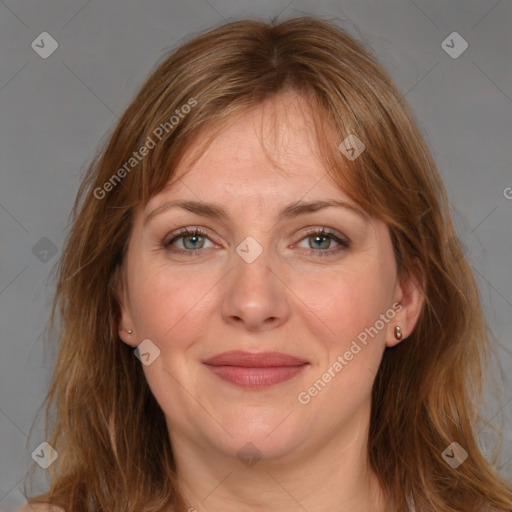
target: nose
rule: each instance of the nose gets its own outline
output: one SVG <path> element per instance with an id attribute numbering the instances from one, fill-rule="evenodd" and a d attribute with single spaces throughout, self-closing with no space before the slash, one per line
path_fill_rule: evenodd
<path id="1" fill-rule="evenodd" d="M 290 315 L 289 290 L 286 285 L 283 273 L 273 261 L 269 250 L 264 250 L 253 262 L 250 257 L 245 259 L 236 252 L 233 256 L 233 270 L 227 275 L 221 311 L 224 320 L 236 327 L 251 331 L 262 331 L 275 328 L 284 323 Z"/>

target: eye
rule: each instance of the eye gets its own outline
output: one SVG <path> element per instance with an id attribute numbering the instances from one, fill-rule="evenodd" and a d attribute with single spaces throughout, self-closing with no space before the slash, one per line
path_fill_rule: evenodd
<path id="1" fill-rule="evenodd" d="M 193 228 L 190 232 L 187 228 L 183 228 L 177 232 L 172 234 L 173 235 L 169 240 L 164 240 L 163 245 L 164 247 L 172 252 L 196 254 L 196 252 L 204 248 L 204 240 L 210 240 L 207 234 L 199 228 Z M 179 240 L 182 240 L 184 249 L 172 249 L 172 245 Z"/>
<path id="2" fill-rule="evenodd" d="M 215 245 L 210 239 L 206 232 L 197 227 L 195 227 L 190 230 L 187 228 L 183 228 L 176 232 L 171 234 L 171 238 L 165 240 L 161 243 L 165 249 L 175 253 L 194 255 L 199 255 L 202 249 L 205 249 L 205 240 L 211 241 L 213 247 Z M 332 256 L 350 247 L 350 242 L 345 238 L 323 228 L 321 229 L 314 229 L 307 232 L 306 236 L 301 239 L 301 242 L 309 239 L 308 246 L 310 256 L 317 257 Z M 172 248 L 177 241 L 181 241 L 183 248 Z M 339 248 L 329 250 L 333 242 L 338 244 Z"/>
<path id="3" fill-rule="evenodd" d="M 321 230 L 315 229 L 307 232 L 307 235 L 301 240 L 308 240 L 308 249 L 310 249 L 309 254 L 313 256 L 319 256 L 321 257 L 334 255 L 350 247 L 350 242 L 346 239 L 332 232 L 322 228 Z M 341 247 L 333 250 L 327 250 L 331 246 L 333 241 Z"/>

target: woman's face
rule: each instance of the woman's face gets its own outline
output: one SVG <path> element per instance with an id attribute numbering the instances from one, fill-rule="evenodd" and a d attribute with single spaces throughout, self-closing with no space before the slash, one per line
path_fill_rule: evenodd
<path id="1" fill-rule="evenodd" d="M 257 457 L 292 459 L 318 450 L 327 441 L 338 440 L 340 449 L 368 428 L 371 389 L 385 346 L 396 344 L 392 329 L 400 324 L 405 338 L 412 330 L 419 311 L 418 294 L 409 282 L 399 283 L 389 232 L 386 224 L 366 217 L 329 179 L 315 152 L 313 125 L 303 100 L 289 93 L 257 109 L 221 133 L 197 162 L 185 173 L 187 158 L 180 163 L 176 179 L 136 214 L 126 260 L 126 285 L 120 292 L 121 312 L 120 337 L 134 348 L 146 339 L 140 349 L 146 379 L 167 420 L 171 441 L 184 440 L 211 453 L 240 457 L 250 451 Z M 296 205 L 337 201 L 338 206 L 300 208 Z M 177 201 L 206 205 L 189 209 L 168 204 Z M 234 351 L 244 352 L 209 362 L 212 357 Z M 250 359 L 253 354 L 263 355 L 261 360 Z M 192 234 L 197 226 L 204 234 Z M 179 232 L 186 227 L 189 235 Z"/>

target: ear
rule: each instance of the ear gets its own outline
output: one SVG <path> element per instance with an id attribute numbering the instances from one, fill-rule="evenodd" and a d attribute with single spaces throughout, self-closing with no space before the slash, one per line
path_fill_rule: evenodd
<path id="1" fill-rule="evenodd" d="M 112 289 L 116 300 L 119 306 L 118 334 L 123 342 L 134 348 L 137 346 L 133 320 L 131 314 L 127 291 L 126 277 L 124 272 L 124 268 L 118 266 L 113 277 Z M 130 330 L 134 331 L 130 334 L 129 334 Z"/>
<path id="2" fill-rule="evenodd" d="M 388 347 L 392 347 L 403 341 L 412 333 L 421 313 L 424 303 L 424 297 L 423 293 L 424 287 L 424 273 L 419 262 L 420 261 L 416 261 L 416 270 L 410 275 L 398 280 L 394 292 L 395 302 L 402 306 L 394 308 L 396 312 L 395 318 L 388 323 L 388 331 L 386 345 Z M 395 336 L 394 330 L 396 326 L 399 326 L 402 332 L 402 336 L 401 340 L 397 340 Z"/>

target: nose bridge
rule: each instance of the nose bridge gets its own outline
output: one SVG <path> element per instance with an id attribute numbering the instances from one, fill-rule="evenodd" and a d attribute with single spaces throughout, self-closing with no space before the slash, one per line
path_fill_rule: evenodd
<path id="1" fill-rule="evenodd" d="M 272 254 L 269 238 L 260 234 L 254 236 L 248 236 L 244 239 L 236 246 L 233 260 L 234 270 L 234 286 L 239 288 L 243 291 L 248 291 L 252 294 L 257 293 L 269 292 L 273 287 L 271 281 L 275 277 L 270 269 L 273 260 L 275 259 Z M 260 241 L 257 240 L 255 236 L 257 236 Z"/>
<path id="2" fill-rule="evenodd" d="M 274 268 L 276 264 L 276 256 L 271 249 L 269 238 L 262 231 L 260 235 L 249 236 L 244 239 L 236 246 L 233 261 L 233 272 L 231 272 L 223 303 L 223 314 L 227 322 L 243 322 L 249 329 L 258 329 L 272 319 L 274 324 L 287 316 L 287 308 L 286 291 Z M 261 244 L 256 238 L 260 238 Z"/>

